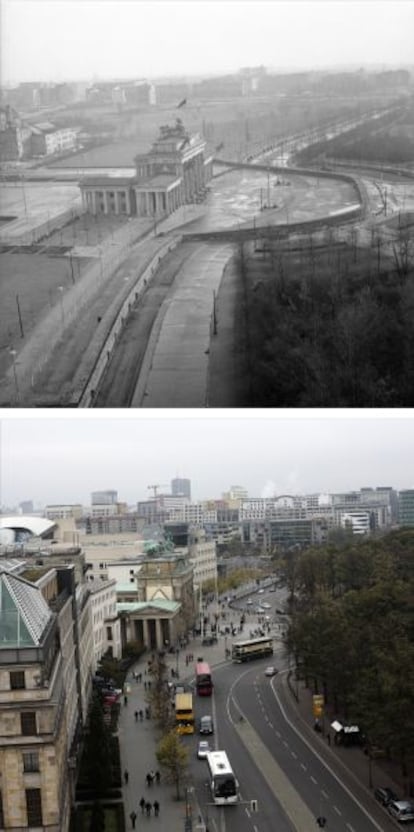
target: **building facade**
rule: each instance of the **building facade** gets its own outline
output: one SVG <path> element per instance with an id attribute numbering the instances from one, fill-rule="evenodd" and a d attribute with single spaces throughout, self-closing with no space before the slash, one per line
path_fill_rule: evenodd
<path id="1" fill-rule="evenodd" d="M 65 832 L 69 829 L 71 798 L 67 764 L 69 749 L 66 719 L 67 692 L 62 671 L 63 662 L 58 633 L 58 615 L 50 609 L 39 588 L 19 576 L 13 576 L 3 572 L 0 576 L 1 616 L 2 639 L 0 653 L 0 801 L 4 828 L 25 829 L 46 828 L 52 832 Z"/>
<path id="2" fill-rule="evenodd" d="M 154 218 L 166 217 L 183 205 L 202 201 L 205 197 L 208 183 L 212 176 L 212 157 L 205 154 L 206 143 L 200 136 L 187 133 L 181 120 L 177 118 L 175 126 L 161 126 L 159 136 L 148 153 L 139 155 L 135 158 L 136 170 L 128 176 L 118 177 L 103 176 L 85 177 L 80 183 L 83 205 L 86 211 L 93 214 L 123 214 Z"/>

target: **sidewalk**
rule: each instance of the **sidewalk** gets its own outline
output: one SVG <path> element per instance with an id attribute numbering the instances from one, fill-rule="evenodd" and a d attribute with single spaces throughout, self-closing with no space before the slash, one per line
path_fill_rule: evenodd
<path id="1" fill-rule="evenodd" d="M 129 769 L 129 785 L 123 785 L 123 795 L 127 830 L 133 829 L 129 815 L 133 809 L 137 814 L 137 829 L 141 829 L 144 823 L 150 823 L 154 832 L 185 832 L 185 817 L 186 813 L 185 786 L 182 787 L 182 800 L 176 801 L 174 785 L 163 782 L 162 770 L 160 784 L 147 787 L 145 780 L 147 772 L 159 769 L 156 757 L 156 747 L 160 737 L 152 720 L 134 721 L 134 710 L 145 710 L 146 698 L 144 670 L 150 654 L 146 653 L 129 671 L 127 682 L 130 686 L 127 705 L 122 704 L 119 722 L 119 733 L 122 771 Z M 290 717 L 314 749 L 332 768 L 337 762 L 339 775 L 344 768 L 359 789 L 363 789 L 368 801 L 374 787 L 386 785 L 402 796 L 404 792 L 403 784 L 396 775 L 396 768 L 383 760 L 369 760 L 360 748 L 338 746 L 334 744 L 330 724 L 334 717 L 325 716 L 324 736 L 313 731 L 312 700 L 312 691 L 293 681 L 292 686 L 288 685 L 287 674 L 280 674 L 284 694 Z M 194 639 L 179 653 L 178 666 L 180 681 L 189 682 L 194 674 L 194 666 L 197 656 L 202 656 L 213 668 L 226 663 L 225 651 L 229 637 L 219 636 L 218 644 L 211 646 L 202 646 L 200 636 Z M 191 788 L 191 772 L 188 778 L 188 801 L 192 814 L 194 832 L 204 828 L 198 822 L 199 808 Z M 142 818 L 139 802 L 142 797 L 151 802 L 158 800 L 161 812 L 157 818 L 152 811 L 150 818 Z M 167 654 L 167 663 L 169 668 L 177 669 L 177 658 L 175 654 Z M 395 826 L 385 811 L 382 820 L 385 827 Z M 187 667 L 185 663 L 185 652 L 193 652 L 194 659 Z M 141 683 L 137 683 L 133 678 L 133 671 L 143 674 Z M 328 729 L 331 736 L 331 745 L 327 739 Z M 273 629 L 276 640 L 280 631 Z"/>
<path id="2" fill-rule="evenodd" d="M 181 787 L 181 800 L 177 801 L 175 785 L 164 781 L 163 773 L 156 759 L 156 748 L 161 735 L 152 720 L 145 719 L 146 694 L 144 682 L 151 677 L 144 675 L 149 655 L 148 651 L 130 670 L 127 677 L 127 683 L 130 687 L 127 706 L 122 701 L 119 722 L 119 735 L 122 773 L 127 769 L 129 773 L 128 785 L 123 784 L 123 798 L 125 810 L 126 828 L 129 832 L 132 828 L 130 813 L 134 810 L 137 814 L 136 829 L 141 829 L 144 823 L 150 824 L 153 832 L 184 832 L 186 813 L 186 792 L 185 783 Z M 185 651 L 193 652 L 195 658 L 200 655 L 201 645 L 200 639 L 194 639 L 187 647 L 178 654 L 178 665 L 176 654 L 166 654 L 167 666 L 176 670 L 178 666 L 180 681 L 190 681 L 194 672 L 194 660 L 186 668 L 185 659 Z M 188 802 L 193 821 L 192 831 L 196 832 L 198 824 L 198 807 L 191 789 L 191 774 L 188 776 Z M 160 803 L 159 817 L 155 817 L 153 809 L 150 817 L 142 815 L 139 803 L 142 797 L 152 803 L 156 800 Z M 224 661 L 224 648 L 222 643 L 214 648 L 202 648 L 208 661 L 215 664 L 220 663 L 221 654 Z M 146 783 L 146 774 L 152 770 L 161 772 L 161 782 L 148 787 Z M 144 710 L 144 720 L 135 722 L 134 711 Z M 133 672 L 142 673 L 142 682 L 136 682 L 133 677 Z"/>

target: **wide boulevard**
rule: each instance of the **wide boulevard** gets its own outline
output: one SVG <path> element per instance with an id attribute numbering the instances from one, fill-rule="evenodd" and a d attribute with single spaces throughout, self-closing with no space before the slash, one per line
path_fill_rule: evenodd
<path id="1" fill-rule="evenodd" d="M 210 739 L 210 746 L 226 751 L 239 784 L 240 800 L 236 806 L 218 807 L 213 804 L 207 781 L 207 764 L 195 757 L 199 736 L 185 738 L 191 750 L 191 766 L 200 813 L 199 823 L 192 828 L 214 832 L 306 832 L 318 828 L 317 818 L 324 815 L 328 832 L 389 832 L 396 827 L 392 819 L 373 800 L 364 785 L 343 767 L 326 743 L 321 754 L 311 728 L 298 720 L 286 685 L 287 661 L 282 642 L 276 638 L 281 626 L 273 622 L 284 619 L 271 616 L 276 649 L 272 661 L 262 659 L 246 664 L 224 663 L 214 668 L 214 694 L 211 699 L 196 697 L 196 716 L 212 713 L 216 731 Z M 248 638 L 256 618 L 249 614 L 241 638 Z M 274 677 L 265 676 L 265 669 L 270 663 L 279 669 Z M 253 596 L 255 605 L 266 599 L 278 603 L 276 596 Z M 258 800 L 258 811 L 253 811 L 251 800 Z M 235 609 L 231 614 L 235 620 Z"/>

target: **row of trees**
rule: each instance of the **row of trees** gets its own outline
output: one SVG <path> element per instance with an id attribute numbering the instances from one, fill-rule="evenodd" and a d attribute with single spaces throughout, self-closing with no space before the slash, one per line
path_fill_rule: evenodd
<path id="1" fill-rule="evenodd" d="M 279 563 L 289 590 L 292 618 L 287 637 L 288 650 L 295 660 L 300 678 L 313 685 L 315 693 L 322 692 L 338 716 L 358 723 L 371 744 L 378 745 L 400 763 L 403 777 L 412 785 L 414 777 L 414 572 L 413 568 L 414 532 L 402 531 L 359 543 L 352 542 L 342 547 L 332 545 L 300 552 L 289 551 Z"/>

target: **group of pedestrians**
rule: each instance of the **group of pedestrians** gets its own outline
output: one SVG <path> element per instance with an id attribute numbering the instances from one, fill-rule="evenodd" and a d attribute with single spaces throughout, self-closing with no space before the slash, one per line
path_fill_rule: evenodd
<path id="1" fill-rule="evenodd" d="M 154 780 L 158 786 L 160 782 L 160 773 L 158 770 L 155 772 L 152 770 L 146 774 L 146 783 L 147 787 L 151 787 L 154 782 Z"/>
<path id="2" fill-rule="evenodd" d="M 148 800 L 147 802 L 143 796 L 139 803 L 141 810 L 142 815 L 150 817 L 153 811 L 155 817 L 158 817 L 160 808 L 160 803 L 156 800 L 151 804 Z M 133 809 L 130 814 L 130 817 L 132 829 L 136 828 L 137 813 Z"/>

